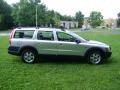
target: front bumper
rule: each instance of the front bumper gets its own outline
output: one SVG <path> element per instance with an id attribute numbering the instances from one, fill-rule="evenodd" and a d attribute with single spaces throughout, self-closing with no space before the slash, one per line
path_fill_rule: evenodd
<path id="1" fill-rule="evenodd" d="M 112 54 L 112 52 L 105 52 L 105 58 L 110 58 Z"/>

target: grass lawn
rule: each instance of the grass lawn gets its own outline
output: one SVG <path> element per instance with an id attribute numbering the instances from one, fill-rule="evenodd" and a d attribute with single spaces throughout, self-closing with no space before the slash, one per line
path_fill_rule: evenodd
<path id="1" fill-rule="evenodd" d="M 113 53 L 111 58 L 107 61 L 101 65 L 91 65 L 87 63 L 82 63 L 84 62 L 73 60 L 75 59 L 74 57 L 72 61 L 67 60 L 67 63 L 64 57 L 61 61 L 57 62 L 56 63 L 57 59 L 56 57 L 56 61 L 52 61 L 51 59 L 45 62 L 44 63 L 44 59 L 39 63 L 35 64 L 31 64 L 31 65 L 23 63 L 20 59 L 20 57 L 18 57 L 7 54 L 8 42 L 8 37 L 0 37 L 0 85 L 0 90 L 119 90 L 120 88 L 120 40 L 120 30 L 92 30 L 94 31 L 84 32 L 78 32 L 82 37 L 87 38 L 104 42 L 110 45 L 111 45 Z"/>

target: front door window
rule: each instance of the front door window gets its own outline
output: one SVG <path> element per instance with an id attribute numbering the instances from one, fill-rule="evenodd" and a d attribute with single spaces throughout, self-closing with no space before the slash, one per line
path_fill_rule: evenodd
<path id="1" fill-rule="evenodd" d="M 57 32 L 57 37 L 59 42 L 60 41 L 71 42 L 75 42 L 75 38 L 72 36 L 66 33 L 62 32 Z"/>

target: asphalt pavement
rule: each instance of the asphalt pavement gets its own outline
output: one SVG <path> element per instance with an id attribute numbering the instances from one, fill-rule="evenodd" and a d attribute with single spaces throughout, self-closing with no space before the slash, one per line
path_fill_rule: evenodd
<path id="1" fill-rule="evenodd" d="M 0 36 L 9 36 L 11 31 L 12 30 L 9 30 L 5 31 L 0 31 Z"/>

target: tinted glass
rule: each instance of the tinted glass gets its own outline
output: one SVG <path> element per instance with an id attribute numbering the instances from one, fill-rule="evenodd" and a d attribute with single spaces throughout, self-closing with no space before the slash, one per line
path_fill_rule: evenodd
<path id="1" fill-rule="evenodd" d="M 57 37 L 59 41 L 63 41 L 74 42 L 75 40 L 76 39 L 72 36 L 63 32 L 57 32 Z"/>
<path id="2" fill-rule="evenodd" d="M 37 36 L 38 40 L 54 40 L 53 33 L 52 31 L 39 31 Z"/>
<path id="3" fill-rule="evenodd" d="M 34 31 L 32 30 L 28 31 L 28 30 L 23 31 L 23 30 L 19 31 L 16 31 L 14 35 L 14 38 L 28 38 L 29 39 L 33 37 Z"/>

